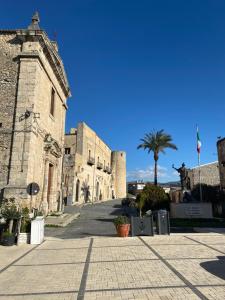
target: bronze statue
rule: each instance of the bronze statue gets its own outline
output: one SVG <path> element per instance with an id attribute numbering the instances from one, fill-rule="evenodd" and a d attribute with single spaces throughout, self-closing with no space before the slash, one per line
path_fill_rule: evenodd
<path id="1" fill-rule="evenodd" d="M 179 168 L 175 168 L 173 163 L 172 168 L 176 170 L 179 173 L 180 177 L 181 186 L 182 190 L 187 189 L 189 188 L 188 179 L 189 179 L 188 177 L 188 173 L 184 163 L 181 164 L 183 165 Z"/>

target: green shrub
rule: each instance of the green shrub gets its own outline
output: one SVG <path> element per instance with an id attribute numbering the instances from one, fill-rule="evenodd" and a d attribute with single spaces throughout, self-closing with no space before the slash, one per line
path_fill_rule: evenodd
<path id="1" fill-rule="evenodd" d="M 220 192 L 218 187 L 205 184 L 201 184 L 202 196 L 202 200 L 205 202 L 217 203 L 218 202 L 223 201 L 225 200 L 225 196 L 224 194 Z M 198 183 L 197 185 L 195 185 L 191 193 L 193 198 L 194 198 L 198 201 L 200 201 L 200 187 Z"/>
<path id="2" fill-rule="evenodd" d="M 31 229 L 31 222 L 28 220 L 26 220 L 26 221 L 22 219 L 21 223 L 20 232 L 23 233 L 30 233 Z"/>
<path id="3" fill-rule="evenodd" d="M 137 196 L 137 204 L 140 210 L 141 209 L 144 213 L 148 210 L 152 210 L 165 209 L 169 210 L 169 202 L 170 204 L 169 196 L 167 195 L 162 187 L 150 184 L 147 184 L 144 188 L 142 192 Z"/>
<path id="4" fill-rule="evenodd" d="M 7 230 L 8 231 L 3 232 L 2 237 L 10 237 L 15 235 L 11 232 Z"/>
<path id="5" fill-rule="evenodd" d="M 29 216 L 29 210 L 26 206 L 25 208 L 22 208 L 21 213 L 21 217 L 22 215 L 21 221 L 20 232 L 23 233 L 29 233 L 31 230 L 31 224 Z"/>
<path id="6" fill-rule="evenodd" d="M 114 224 L 115 226 L 127 224 L 130 224 L 129 218 L 125 216 L 118 216 L 118 217 L 114 219 Z"/>
<path id="7" fill-rule="evenodd" d="M 2 209 L 1 213 L 2 217 L 8 220 L 13 219 L 19 219 L 21 215 L 16 206 L 17 205 L 12 205 L 10 206 L 6 206 Z"/>

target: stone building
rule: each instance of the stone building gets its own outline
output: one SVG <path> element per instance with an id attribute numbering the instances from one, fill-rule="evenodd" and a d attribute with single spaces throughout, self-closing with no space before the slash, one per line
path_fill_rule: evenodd
<path id="1" fill-rule="evenodd" d="M 220 185 L 222 190 L 225 190 L 225 138 L 223 138 L 217 141 L 218 161 L 220 180 Z"/>
<path id="2" fill-rule="evenodd" d="M 0 182 L 1 196 L 6 198 L 13 197 L 20 201 L 25 206 L 39 208 L 46 212 L 59 210 L 62 202 L 61 188 L 62 168 L 62 159 L 64 139 L 65 116 L 67 108 L 66 100 L 71 95 L 62 61 L 59 54 L 57 44 L 49 39 L 47 35 L 39 26 L 39 18 L 37 13 L 33 16 L 31 25 L 27 29 L 15 30 L 0 30 L 0 149 Z M 30 196 L 27 189 L 28 184 L 36 182 L 40 189 L 38 194 Z"/>
<path id="3" fill-rule="evenodd" d="M 146 183 L 142 181 L 144 180 L 141 180 L 137 181 L 132 181 L 127 183 L 127 185 L 128 193 L 132 195 L 136 195 L 135 196 L 142 192 L 146 184 Z"/>
<path id="4" fill-rule="evenodd" d="M 201 179 L 201 183 L 204 184 L 215 186 L 219 186 L 220 184 L 219 171 L 218 166 L 218 162 L 217 161 L 210 163 L 201 165 L 200 168 Z M 193 189 L 193 187 L 199 183 L 199 167 L 197 166 L 191 169 L 188 169 L 188 175 L 190 184 L 190 188 Z"/>
<path id="5" fill-rule="evenodd" d="M 125 152 L 119 151 L 112 151 L 91 128 L 90 128 L 83 122 L 78 124 L 77 129 L 74 128 L 70 130 L 70 133 L 65 135 L 63 174 L 64 186 L 64 197 L 69 205 L 70 204 L 88 202 L 92 202 L 111 199 L 114 198 L 122 198 L 126 197 L 126 156 Z"/>

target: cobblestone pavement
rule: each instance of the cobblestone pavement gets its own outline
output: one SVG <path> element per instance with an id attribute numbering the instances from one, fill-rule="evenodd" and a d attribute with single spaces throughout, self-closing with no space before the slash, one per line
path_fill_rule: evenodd
<path id="1" fill-rule="evenodd" d="M 55 230 L 55 235 L 48 236 L 43 244 L 36 246 L 27 245 L 27 246 L 0 247 L 0 300 L 39 299 L 61 300 L 78 299 L 99 299 L 103 300 L 112 299 L 140 299 L 169 300 L 175 299 L 179 300 L 186 299 L 216 299 L 221 300 L 225 299 L 225 236 L 217 233 L 203 233 L 173 234 L 169 236 L 139 237 L 120 238 L 113 236 L 93 236 L 69 238 L 68 231 L 64 237 L 60 230 L 60 237 L 56 237 L 57 233 Z"/>

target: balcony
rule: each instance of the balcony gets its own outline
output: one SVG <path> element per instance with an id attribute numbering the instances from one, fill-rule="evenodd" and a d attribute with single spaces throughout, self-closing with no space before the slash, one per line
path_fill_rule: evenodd
<path id="1" fill-rule="evenodd" d="M 87 164 L 92 166 L 93 165 L 95 164 L 95 158 L 93 157 L 89 157 L 87 160 Z"/>
<path id="2" fill-rule="evenodd" d="M 112 172 L 110 167 L 107 167 L 107 173 L 109 174 L 113 173 Z"/>
<path id="3" fill-rule="evenodd" d="M 103 170 L 103 164 L 99 162 L 97 164 L 97 169 L 101 170 L 102 168 Z"/>

